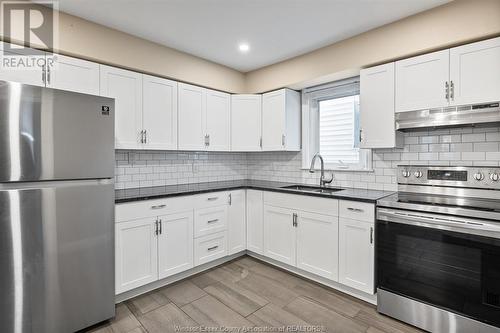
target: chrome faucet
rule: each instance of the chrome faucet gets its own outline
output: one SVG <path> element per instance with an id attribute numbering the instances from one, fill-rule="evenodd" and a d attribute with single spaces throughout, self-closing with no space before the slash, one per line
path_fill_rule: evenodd
<path id="1" fill-rule="evenodd" d="M 320 160 L 321 168 L 320 185 L 321 187 L 325 187 L 325 186 L 333 181 L 333 174 L 330 175 L 329 179 L 325 179 L 324 162 L 323 157 L 318 153 L 316 153 L 312 159 L 309 171 L 311 173 L 315 173 L 314 166 L 317 158 L 321 159 Z"/>

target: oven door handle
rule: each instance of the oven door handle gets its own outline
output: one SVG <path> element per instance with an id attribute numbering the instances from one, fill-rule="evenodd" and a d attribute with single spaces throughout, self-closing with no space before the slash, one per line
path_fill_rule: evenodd
<path id="1" fill-rule="evenodd" d="M 431 214 L 400 210 L 377 208 L 377 220 L 411 225 L 425 227 L 462 233 L 466 233 L 489 237 L 497 238 L 500 239 L 500 223 L 492 222 L 481 220 L 444 215 L 436 214 Z"/>

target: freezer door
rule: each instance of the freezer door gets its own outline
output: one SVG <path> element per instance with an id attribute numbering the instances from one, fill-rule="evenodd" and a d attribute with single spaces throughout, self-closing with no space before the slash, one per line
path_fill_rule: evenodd
<path id="1" fill-rule="evenodd" d="M 24 188 L 15 189 L 0 185 L 0 294 L 0 320 L 2 332 L 31 333 L 66 333 L 76 331 L 114 316 L 114 195 L 113 184 L 108 180 L 98 181 L 58 182 L 43 182 L 43 187 L 36 184 L 23 184 Z"/>
<path id="2" fill-rule="evenodd" d="M 10 82 L 0 81 L 0 182 L 21 181 L 56 180 L 108 178 L 113 177 L 114 169 L 114 99 Z"/>

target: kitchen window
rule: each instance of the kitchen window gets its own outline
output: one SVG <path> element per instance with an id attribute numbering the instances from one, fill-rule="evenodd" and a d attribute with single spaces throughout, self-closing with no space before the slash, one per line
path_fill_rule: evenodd
<path id="1" fill-rule="evenodd" d="M 359 77 L 348 79 L 310 88 L 303 90 L 303 141 L 304 145 L 303 154 L 303 168 L 309 168 L 311 160 L 315 153 L 319 152 L 325 160 L 325 168 L 332 170 L 367 171 L 372 169 L 371 150 L 359 149 Z"/>

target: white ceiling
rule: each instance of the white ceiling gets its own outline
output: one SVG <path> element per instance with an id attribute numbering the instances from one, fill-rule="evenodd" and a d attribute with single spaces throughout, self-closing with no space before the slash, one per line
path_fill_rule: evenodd
<path id="1" fill-rule="evenodd" d="M 127 33 L 210 60 L 244 72 L 249 71 L 291 58 L 442 4 L 451 0 L 59 0 L 60 10 Z M 237 50 L 240 42 L 247 42 L 250 46 L 250 52 L 243 54 Z"/>

